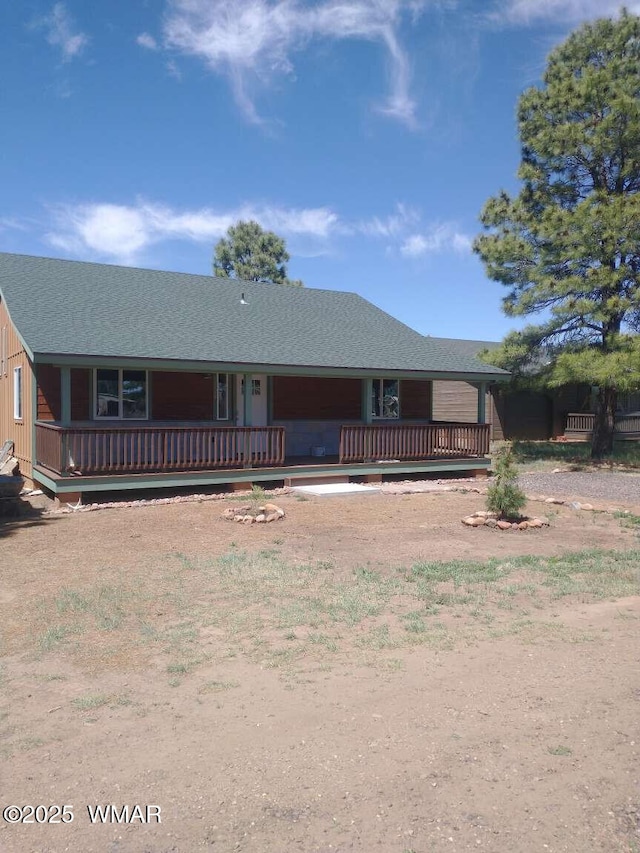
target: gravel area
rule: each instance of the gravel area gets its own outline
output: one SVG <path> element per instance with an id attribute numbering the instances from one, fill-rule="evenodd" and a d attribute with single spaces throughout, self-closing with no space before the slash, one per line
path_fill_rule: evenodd
<path id="1" fill-rule="evenodd" d="M 549 496 L 568 497 L 586 497 L 607 502 L 640 504 L 640 474 L 603 471 L 575 472 L 566 472 L 553 473 L 527 473 L 519 475 L 520 486 L 529 494 L 545 494 Z"/>

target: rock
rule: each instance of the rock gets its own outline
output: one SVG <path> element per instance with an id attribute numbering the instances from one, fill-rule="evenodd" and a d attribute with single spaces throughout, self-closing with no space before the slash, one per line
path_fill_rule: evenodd
<path id="1" fill-rule="evenodd" d="M 245 515 L 243 518 L 243 523 L 248 525 L 249 524 L 253 524 L 255 521 L 255 517 L 251 515 Z"/>
<path id="2" fill-rule="evenodd" d="M 235 516 L 234 514 L 233 520 L 236 522 L 243 522 L 244 518 L 244 516 L 240 514 L 236 514 Z"/>
<path id="3" fill-rule="evenodd" d="M 542 526 L 549 526 L 550 522 L 549 518 L 545 516 L 539 516 L 537 520 L 541 522 Z"/>
<path id="4" fill-rule="evenodd" d="M 462 519 L 462 523 L 468 526 L 477 527 L 481 526 L 485 524 L 485 520 L 483 517 L 479 517 L 474 515 L 475 516 L 469 516 Z"/>
<path id="5" fill-rule="evenodd" d="M 222 516 L 223 518 L 231 520 L 234 519 L 234 518 L 237 513 L 235 508 L 227 508 L 223 511 Z"/>
<path id="6" fill-rule="evenodd" d="M 500 530 L 504 530 L 511 529 L 511 523 L 504 520 L 497 520 L 496 525 Z"/>
<path id="7" fill-rule="evenodd" d="M 576 501 L 572 501 L 567 505 L 571 508 L 577 511 L 581 509 L 582 509 L 582 507 L 581 503 Z"/>
<path id="8" fill-rule="evenodd" d="M 474 522 L 475 520 L 473 516 L 469 516 L 462 519 L 461 518 L 461 522 L 465 525 L 470 526 L 474 526 Z"/>
<path id="9" fill-rule="evenodd" d="M 529 521 L 528 526 L 531 528 L 541 528 L 544 526 L 539 518 L 534 518 L 530 520 Z"/>
<path id="10" fill-rule="evenodd" d="M 564 469 L 560 468 L 554 468 L 551 473 L 563 473 Z"/>
<path id="11" fill-rule="evenodd" d="M 279 506 L 273 503 L 266 503 L 264 506 L 264 510 L 267 514 L 270 513 L 276 512 L 277 513 L 280 508 Z"/>
<path id="12" fill-rule="evenodd" d="M 547 498 L 546 497 L 545 503 L 552 504 L 556 504 L 561 505 L 565 503 L 566 502 L 562 499 L 551 497 Z"/>
<path id="13" fill-rule="evenodd" d="M 581 507 L 583 511 L 594 511 L 594 507 L 593 505 L 588 503 L 584 503 Z"/>
<path id="14" fill-rule="evenodd" d="M 270 522 L 277 521 L 280 517 L 277 512 L 269 512 L 265 517 L 265 522 L 269 523 Z"/>
<path id="15" fill-rule="evenodd" d="M 485 517 L 488 519 L 492 519 L 497 520 L 498 518 L 498 513 L 496 512 L 491 511 L 487 511 Z"/>
<path id="16" fill-rule="evenodd" d="M 488 512 L 484 510 L 481 510 L 474 512 L 471 517 L 486 518 L 488 514 Z"/>
<path id="17" fill-rule="evenodd" d="M 519 529 L 519 525 L 517 522 L 513 522 L 511 525 L 511 528 L 516 530 Z"/>
<path id="18" fill-rule="evenodd" d="M 497 526 L 497 521 L 496 519 L 492 517 L 488 517 L 485 521 L 485 525 L 491 528 L 493 528 Z"/>
<path id="19" fill-rule="evenodd" d="M 260 513 L 256 516 L 255 521 L 258 523 L 264 523 L 266 519 L 266 517 L 265 513 Z"/>
<path id="20" fill-rule="evenodd" d="M 517 524 L 518 529 L 523 530 L 524 530 L 528 529 L 530 525 L 528 521 L 527 520 L 523 520 Z"/>
<path id="21" fill-rule="evenodd" d="M 285 516 L 285 510 L 281 508 L 278 508 L 277 513 L 280 518 L 286 517 Z"/>

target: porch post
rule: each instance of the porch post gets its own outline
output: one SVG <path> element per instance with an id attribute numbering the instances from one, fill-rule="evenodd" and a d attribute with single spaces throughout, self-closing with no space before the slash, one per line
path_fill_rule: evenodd
<path id="1" fill-rule="evenodd" d="M 362 421 L 366 424 L 372 424 L 372 417 L 371 404 L 373 389 L 373 381 L 370 377 L 362 380 L 362 394 L 361 409 Z"/>
<path id="2" fill-rule="evenodd" d="M 61 422 L 63 426 L 68 426 L 71 422 L 71 378 L 70 367 L 63 365 L 60 369 L 61 407 Z"/>
<path id="3" fill-rule="evenodd" d="M 477 386 L 478 399 L 477 400 L 477 424 L 486 424 L 486 398 L 487 382 L 480 382 Z"/>
<path id="4" fill-rule="evenodd" d="M 244 389 L 243 402 L 244 422 L 244 426 L 248 427 L 252 426 L 252 374 L 244 374 Z"/>

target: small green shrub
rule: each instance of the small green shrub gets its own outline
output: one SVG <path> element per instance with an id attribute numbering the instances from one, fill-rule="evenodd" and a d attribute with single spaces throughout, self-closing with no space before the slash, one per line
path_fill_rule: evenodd
<path id="1" fill-rule="evenodd" d="M 512 451 L 509 445 L 500 450 L 497 456 L 495 468 L 495 477 L 488 490 L 487 499 L 487 510 L 498 513 L 503 518 L 513 518 L 518 516 L 520 511 L 526 505 L 526 496 L 517 484 L 517 470 L 514 463 Z"/>

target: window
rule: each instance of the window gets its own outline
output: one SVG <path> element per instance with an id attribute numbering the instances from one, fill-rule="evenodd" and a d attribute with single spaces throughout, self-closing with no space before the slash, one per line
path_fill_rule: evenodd
<path id="1" fill-rule="evenodd" d="M 95 395 L 94 416 L 98 419 L 148 419 L 147 371 L 114 369 L 96 369 L 95 374 Z"/>
<path id="2" fill-rule="evenodd" d="M 229 392 L 230 387 L 229 378 L 229 374 L 217 374 L 216 416 L 217 420 L 228 420 L 230 407 Z"/>
<path id="3" fill-rule="evenodd" d="M 373 418 L 390 419 L 399 419 L 399 381 L 394 379 L 387 379 L 381 378 L 373 380 L 372 386 L 371 413 Z"/>
<path id="4" fill-rule="evenodd" d="M 14 415 L 14 419 L 18 420 L 22 420 L 22 366 L 14 367 L 13 376 L 14 380 L 13 385 Z"/>

